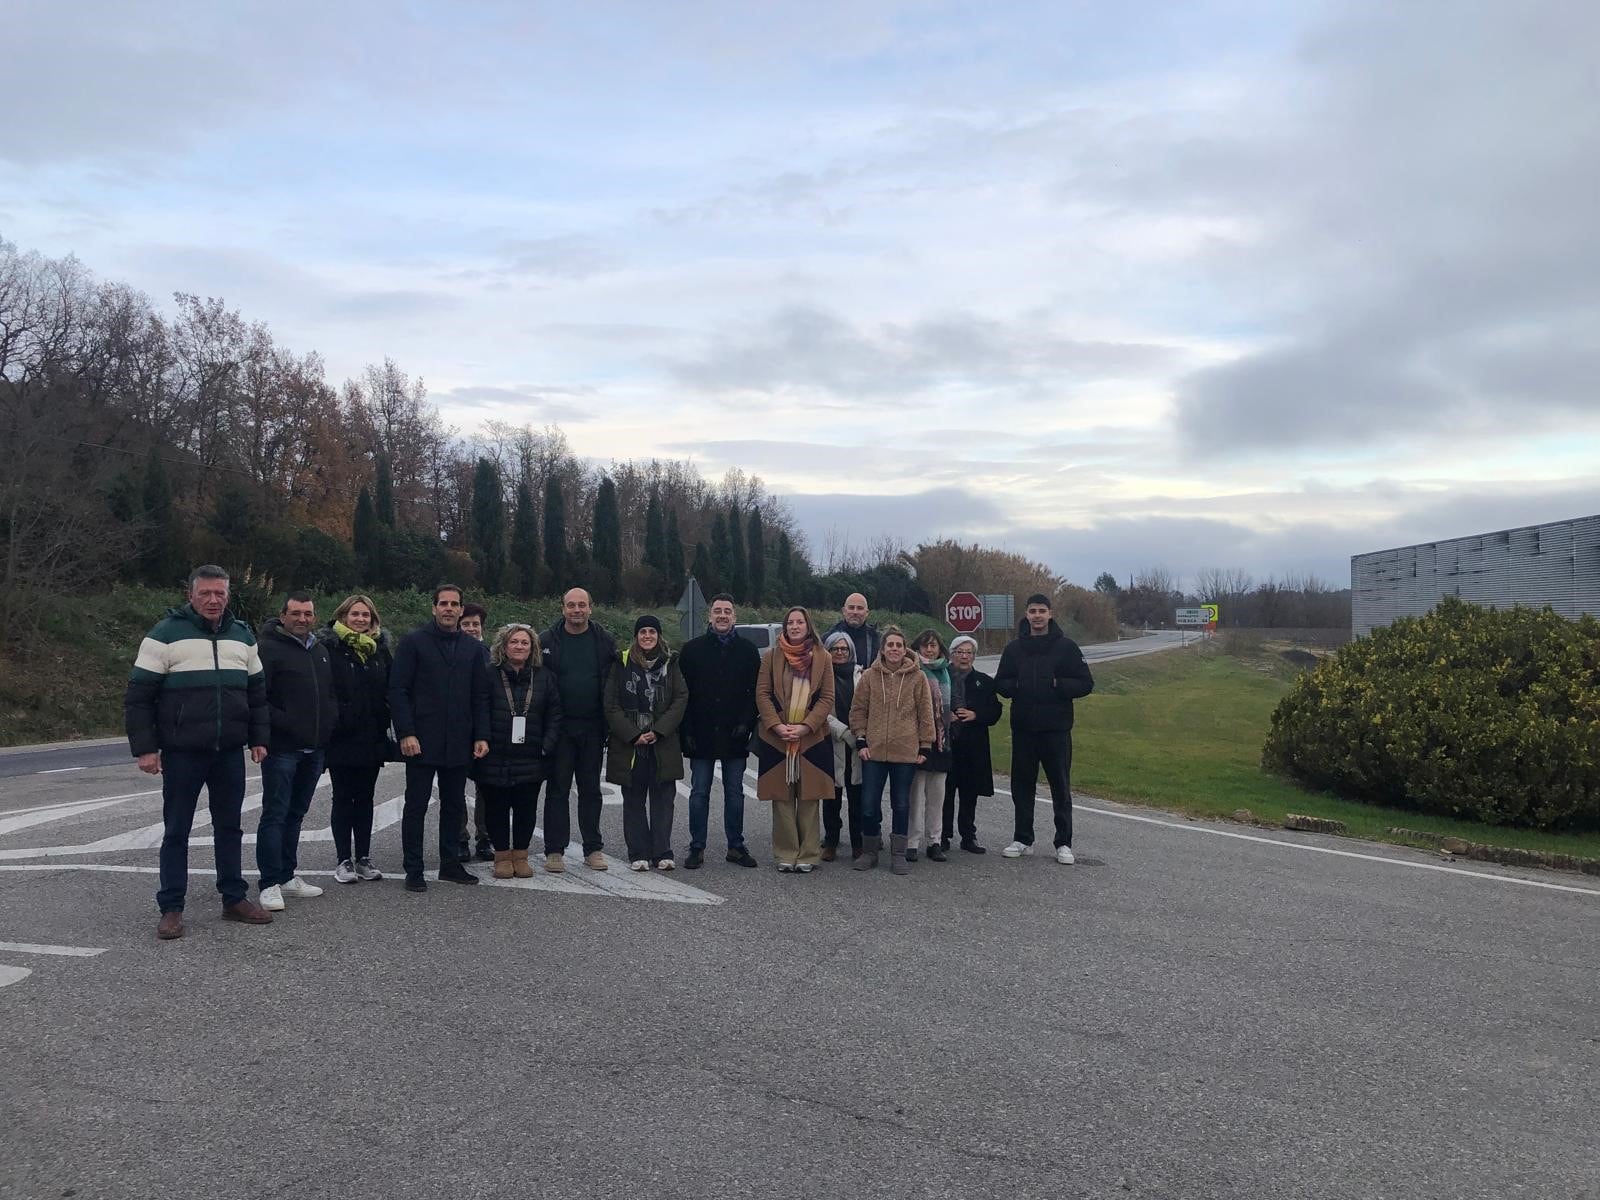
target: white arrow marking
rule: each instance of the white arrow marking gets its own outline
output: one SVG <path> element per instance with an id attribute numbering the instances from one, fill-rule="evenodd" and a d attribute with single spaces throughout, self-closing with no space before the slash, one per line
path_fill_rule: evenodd
<path id="1" fill-rule="evenodd" d="M 31 975 L 32 971 L 27 968 L 0 965 L 0 988 L 22 981 Z"/>

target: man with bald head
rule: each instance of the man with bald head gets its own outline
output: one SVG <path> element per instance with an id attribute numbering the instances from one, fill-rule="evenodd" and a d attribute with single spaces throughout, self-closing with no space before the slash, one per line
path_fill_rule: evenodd
<path id="1" fill-rule="evenodd" d="M 856 654 L 855 661 L 864 668 L 870 666 L 877 658 L 881 641 L 878 629 L 868 622 L 869 610 L 866 598 L 860 593 L 851 593 L 845 600 L 841 609 L 841 619 L 828 632 L 829 636 L 835 632 L 842 632 L 851 638 Z"/>
<path id="2" fill-rule="evenodd" d="M 597 871 L 607 869 L 600 830 L 601 800 L 600 781 L 605 738 L 603 707 L 604 682 L 617 654 L 615 640 L 591 618 L 591 598 L 583 588 L 573 588 L 563 596 L 563 617 L 539 637 L 543 665 L 554 672 L 561 700 L 563 719 L 552 772 L 546 786 L 543 826 L 547 872 L 564 871 L 564 853 L 570 839 L 569 794 L 575 779 L 578 792 L 578 818 L 586 866 Z"/>

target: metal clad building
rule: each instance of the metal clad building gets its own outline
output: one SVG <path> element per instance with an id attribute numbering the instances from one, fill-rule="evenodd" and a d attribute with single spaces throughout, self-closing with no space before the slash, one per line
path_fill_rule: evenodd
<path id="1" fill-rule="evenodd" d="M 1360 637 L 1401 617 L 1424 615 L 1444 596 L 1453 595 L 1474 603 L 1501 608 L 1519 605 L 1548 607 L 1571 620 L 1585 613 L 1600 615 L 1600 515 L 1352 556 L 1351 565 L 1353 635 Z"/>

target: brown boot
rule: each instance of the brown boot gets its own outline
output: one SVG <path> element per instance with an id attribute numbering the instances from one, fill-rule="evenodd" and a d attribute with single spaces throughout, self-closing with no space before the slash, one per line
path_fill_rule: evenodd
<path id="1" fill-rule="evenodd" d="M 492 877 L 498 879 L 509 879 L 513 877 L 512 852 L 497 849 L 493 853 L 493 862 Z"/>
<path id="2" fill-rule="evenodd" d="M 824 862 L 830 862 L 835 861 L 836 855 L 836 847 L 831 845 L 823 845 L 820 850 L 820 859 Z"/>
<path id="3" fill-rule="evenodd" d="M 163 912 L 158 926 L 157 935 L 160 940 L 173 940 L 183 937 L 184 929 L 181 911 Z"/>
<path id="4" fill-rule="evenodd" d="M 253 901 L 246 899 L 232 905 L 225 906 L 223 912 L 224 919 L 244 923 L 258 925 L 271 923 L 273 918 L 269 912 Z"/>
<path id="5" fill-rule="evenodd" d="M 533 878 L 534 872 L 529 862 L 529 853 L 527 849 L 511 851 L 511 863 L 514 877 L 522 879 Z"/>

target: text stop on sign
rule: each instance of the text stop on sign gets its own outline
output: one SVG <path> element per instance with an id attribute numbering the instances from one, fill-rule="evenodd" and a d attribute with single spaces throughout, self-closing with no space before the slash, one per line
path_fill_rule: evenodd
<path id="1" fill-rule="evenodd" d="M 946 622 L 959 633 L 973 633 L 981 627 L 983 618 L 983 605 L 981 599 L 975 594 L 969 591 L 962 591 L 952 595 L 947 602 L 945 612 Z"/>

